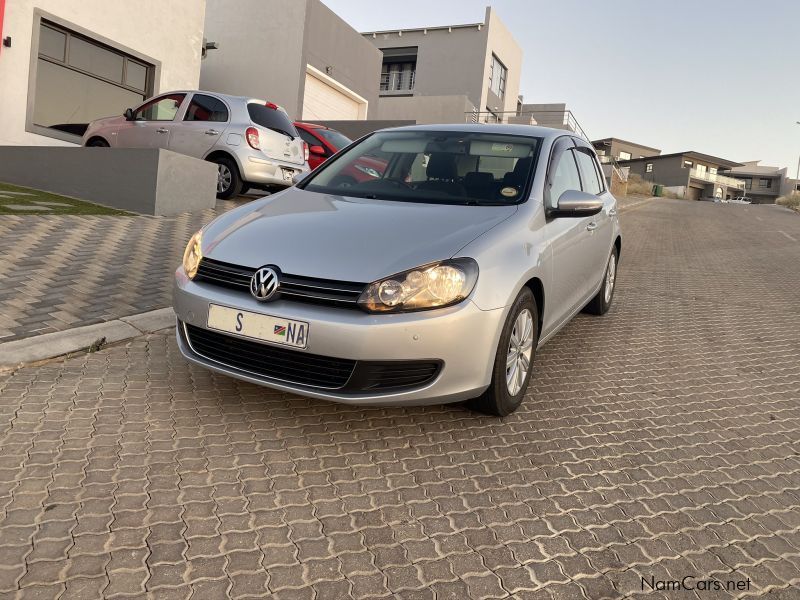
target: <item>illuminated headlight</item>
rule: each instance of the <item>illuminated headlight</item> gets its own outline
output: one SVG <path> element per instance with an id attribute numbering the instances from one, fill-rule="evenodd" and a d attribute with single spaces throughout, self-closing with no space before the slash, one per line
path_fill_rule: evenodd
<path id="1" fill-rule="evenodd" d="M 193 235 L 189 241 L 185 250 L 182 263 L 184 270 L 189 278 L 189 279 L 193 279 L 197 272 L 202 256 L 201 246 L 202 242 L 202 229 Z"/>
<path id="2" fill-rule="evenodd" d="M 403 312 L 432 309 L 452 305 L 464 300 L 471 292 L 478 278 L 478 264 L 471 258 L 457 258 L 418 267 L 369 284 L 359 298 L 358 303 L 364 309 L 370 312 Z"/>

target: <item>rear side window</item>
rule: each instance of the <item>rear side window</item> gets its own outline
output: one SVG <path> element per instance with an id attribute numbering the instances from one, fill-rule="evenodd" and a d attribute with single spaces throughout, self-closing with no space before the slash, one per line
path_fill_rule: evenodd
<path id="1" fill-rule="evenodd" d="M 228 122 L 228 110 L 224 103 L 220 100 L 210 96 L 199 94 L 195 94 L 187 110 L 184 121 L 195 121 L 224 122 Z"/>
<path id="2" fill-rule="evenodd" d="M 601 193 L 602 189 L 601 181 L 599 181 L 593 158 L 587 153 L 577 149 L 575 155 L 580 171 L 582 185 L 583 191 L 589 193 L 597 195 Z"/>
<path id="3" fill-rule="evenodd" d="M 251 103 L 248 106 L 248 112 L 252 122 L 262 127 L 288 135 L 294 138 L 299 135 L 292 122 L 284 111 L 259 104 Z"/>

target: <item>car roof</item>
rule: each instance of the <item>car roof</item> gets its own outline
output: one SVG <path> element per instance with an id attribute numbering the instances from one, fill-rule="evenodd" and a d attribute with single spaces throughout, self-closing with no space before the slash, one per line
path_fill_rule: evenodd
<path id="1" fill-rule="evenodd" d="M 476 123 L 464 123 L 462 124 L 436 124 L 414 125 L 382 129 L 378 131 L 430 131 L 476 133 L 487 133 L 513 135 L 542 138 L 550 140 L 566 135 L 570 135 L 577 138 L 582 136 L 570 130 L 528 125 L 502 124 Z"/>
<path id="2" fill-rule="evenodd" d="M 226 94 L 214 91 L 198 89 L 190 90 L 184 89 L 182 90 L 172 90 L 159 93 L 152 96 L 152 98 L 166 95 L 179 93 L 184 94 L 193 93 L 191 94 L 199 93 L 211 95 L 230 100 L 239 100 L 247 102 L 266 104 L 267 100 L 246 96 L 241 96 Z"/>

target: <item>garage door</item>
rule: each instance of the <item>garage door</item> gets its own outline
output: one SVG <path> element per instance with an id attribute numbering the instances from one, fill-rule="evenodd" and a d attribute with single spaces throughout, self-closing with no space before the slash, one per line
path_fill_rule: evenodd
<path id="1" fill-rule="evenodd" d="M 354 99 L 310 74 L 306 73 L 302 118 L 306 120 L 354 120 L 359 119 L 359 111 L 360 103 Z"/>
<path id="2" fill-rule="evenodd" d="M 702 188 L 689 187 L 687 190 L 687 199 L 692 200 L 698 200 L 701 198 Z"/>

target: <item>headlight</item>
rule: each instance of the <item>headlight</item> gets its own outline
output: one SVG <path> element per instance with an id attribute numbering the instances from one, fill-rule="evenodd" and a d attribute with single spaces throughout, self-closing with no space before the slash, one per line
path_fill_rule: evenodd
<path id="1" fill-rule="evenodd" d="M 202 229 L 193 235 L 189 241 L 185 250 L 182 263 L 184 270 L 189 278 L 189 279 L 193 279 L 197 272 L 202 256 L 201 246 L 202 240 Z"/>
<path id="2" fill-rule="evenodd" d="M 361 307 L 369 312 L 402 312 L 423 310 L 447 306 L 458 303 L 467 297 L 474 287 L 478 276 L 478 265 L 472 258 L 458 258 L 429 264 L 382 279 L 369 284 L 359 297 L 358 302 Z"/>

